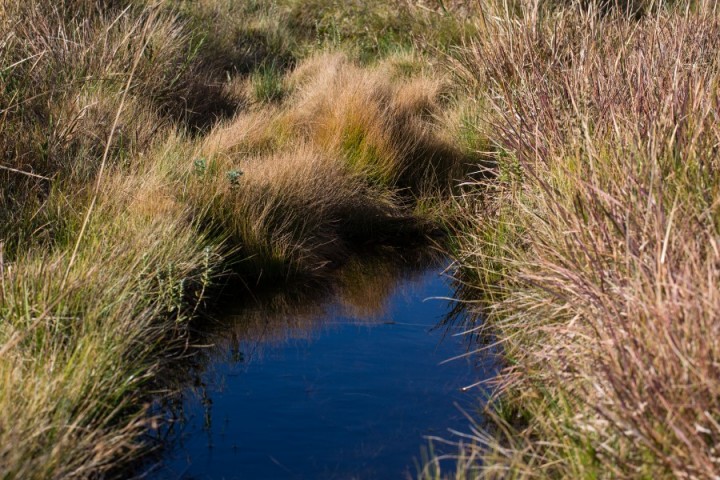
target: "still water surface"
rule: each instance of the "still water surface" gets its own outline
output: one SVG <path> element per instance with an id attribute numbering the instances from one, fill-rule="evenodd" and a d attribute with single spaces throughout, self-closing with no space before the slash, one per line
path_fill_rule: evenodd
<path id="1" fill-rule="evenodd" d="M 330 285 L 264 297 L 238 310 L 219 325 L 192 386 L 185 389 L 173 411 L 180 416 L 168 433 L 169 445 L 161 461 L 148 476 L 157 479 L 392 479 L 416 477 L 422 451 L 431 436 L 453 438 L 449 430 L 468 431 L 468 421 L 460 409 L 475 415 L 479 396 L 477 389 L 465 393 L 461 388 L 493 375 L 492 364 L 479 362 L 476 357 L 441 363 L 466 351 L 467 339 L 454 335 L 460 327 L 441 325 L 451 309 L 452 285 L 442 272 L 446 262 L 395 258 L 351 263 Z"/>

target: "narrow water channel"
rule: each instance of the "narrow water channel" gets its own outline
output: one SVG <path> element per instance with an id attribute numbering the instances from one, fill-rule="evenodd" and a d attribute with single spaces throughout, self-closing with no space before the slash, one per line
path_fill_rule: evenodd
<path id="1" fill-rule="evenodd" d="M 196 375 L 194 385 L 185 389 L 173 409 L 178 418 L 167 433 L 167 444 L 162 459 L 148 474 L 153 479 L 394 479 L 416 478 L 423 448 L 428 446 L 428 436 L 452 437 L 449 429 L 468 431 L 468 421 L 462 412 L 477 413 L 479 391 L 464 392 L 461 388 L 493 375 L 493 364 L 473 358 L 442 362 L 466 351 L 466 339 L 454 335 L 458 330 L 442 324 L 452 307 L 453 286 L 442 273 L 448 262 L 395 254 L 384 258 L 351 262 L 336 275 L 330 285 L 303 288 L 263 296 L 233 312 L 218 325 Z"/>

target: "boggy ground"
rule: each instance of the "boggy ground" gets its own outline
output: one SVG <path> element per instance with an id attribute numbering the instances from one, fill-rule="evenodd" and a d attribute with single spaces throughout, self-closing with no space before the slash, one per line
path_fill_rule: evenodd
<path id="1" fill-rule="evenodd" d="M 210 303 L 220 286 L 236 277 L 247 285 L 320 274 L 340 264 L 359 244 L 408 242 L 445 232 L 444 247 L 457 257 L 463 293 L 484 320 L 480 333 L 501 344 L 508 364 L 485 411 L 491 423 L 475 429 L 460 450 L 457 477 L 716 478 L 720 433 L 718 259 L 718 49 L 720 34 L 716 5 L 708 2 L 360 2 L 282 0 L 278 2 L 77 0 L 59 2 L 5 1 L 0 7 L 0 464 L 4 478 L 81 478 L 119 475 L 117 467 L 142 453 L 144 387 L 183 342 L 190 324 Z"/>

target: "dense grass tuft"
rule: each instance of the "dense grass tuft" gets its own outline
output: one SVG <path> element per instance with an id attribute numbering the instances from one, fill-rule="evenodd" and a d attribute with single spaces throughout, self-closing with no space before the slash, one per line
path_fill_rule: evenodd
<path id="1" fill-rule="evenodd" d="M 507 407 L 496 411 L 500 425 L 515 427 L 512 436 L 497 428 L 495 438 L 478 433 L 477 441 L 488 446 L 479 471 L 492 478 L 506 475 L 578 478 L 713 478 L 718 475 L 717 448 L 720 441 L 719 328 L 717 227 L 718 221 L 717 87 L 720 77 L 716 53 L 720 39 L 720 25 L 712 7 L 701 4 L 688 9 L 661 8 L 640 17 L 578 5 L 555 6 L 530 12 L 485 14 L 487 32 L 466 49 L 458 65 L 467 86 L 489 110 L 482 132 L 497 144 L 498 179 L 475 184 L 467 193 L 484 192 L 484 201 L 465 197 L 468 232 L 461 240 L 460 261 L 470 282 L 482 287 L 478 291 L 486 301 L 487 327 L 501 339 L 508 359 L 499 399 Z"/>

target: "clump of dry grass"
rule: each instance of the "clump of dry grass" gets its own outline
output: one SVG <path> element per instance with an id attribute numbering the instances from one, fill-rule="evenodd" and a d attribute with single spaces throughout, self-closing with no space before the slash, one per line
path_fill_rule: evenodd
<path id="1" fill-rule="evenodd" d="M 424 76 L 400 74 L 394 60 L 371 68 L 361 67 L 339 54 L 329 54 L 303 62 L 283 79 L 288 93 L 282 101 L 263 104 L 219 125 L 197 144 L 194 163 L 186 163 L 187 201 L 198 206 L 203 221 L 231 236 L 250 259 L 251 271 L 280 272 L 310 272 L 344 258 L 351 247 L 359 243 L 422 237 L 433 225 L 414 211 L 417 201 L 431 191 L 448 193 L 465 168 L 470 154 L 456 147 L 438 133 L 443 128 L 438 118 L 444 102 L 440 83 Z"/>
<path id="2" fill-rule="evenodd" d="M 344 159 L 351 168 L 381 184 L 422 190 L 424 183 L 445 186 L 461 176 L 464 158 L 463 153 L 437 135 L 437 117 L 443 105 L 443 88 L 447 88 L 447 84 L 436 78 L 415 75 L 408 78 L 391 60 L 373 69 L 361 69 L 340 56 L 332 58 L 322 56 L 301 66 L 291 78 L 291 82 L 301 86 L 293 101 L 295 105 L 283 121 L 300 128 L 302 133 L 316 144 Z"/>
<path id="3" fill-rule="evenodd" d="M 243 248 L 248 264 L 243 271 L 271 273 L 307 273 L 325 267 L 329 262 L 338 263 L 347 253 L 351 241 L 356 237 L 379 240 L 382 233 L 413 226 L 417 222 L 400 206 L 392 193 L 369 185 L 366 179 L 347 171 L 339 161 L 312 147 L 301 144 L 292 150 L 246 158 L 237 163 L 219 158 L 210 162 L 210 168 L 219 174 L 191 174 L 192 202 L 205 207 L 204 217 Z M 242 173 L 234 183 L 229 176 Z M 208 201 L 208 191 L 214 197 Z"/>
<path id="4" fill-rule="evenodd" d="M 487 32 L 476 40 L 459 63 L 467 84 L 490 112 L 482 131 L 497 144 L 498 179 L 474 186 L 485 194 L 484 201 L 466 200 L 470 228 L 463 240 L 459 259 L 470 279 L 483 287 L 488 328 L 502 340 L 508 358 L 496 413 L 501 425 L 515 425 L 518 434 L 505 437 L 499 428 L 495 439 L 478 434 L 479 443 L 491 444 L 478 471 L 488 476 L 599 478 L 716 478 L 720 469 L 720 379 L 718 233 L 718 103 L 720 27 L 713 5 L 704 3 L 685 8 L 664 7 L 639 18 L 580 5 L 500 11 L 484 17 Z"/>
<path id="5" fill-rule="evenodd" d="M 342 54 L 322 54 L 304 61 L 284 78 L 286 97 L 280 104 L 260 105 L 259 109 L 241 115 L 209 136 L 206 141 L 210 151 L 226 149 L 233 155 L 292 148 L 293 143 L 309 143 L 344 163 L 352 170 L 381 186 L 413 190 L 417 194 L 430 185 L 447 189 L 460 178 L 470 162 L 475 160 L 469 152 L 453 145 L 450 139 L 442 135 L 446 120 L 442 118 L 444 110 L 450 105 L 448 82 L 431 75 L 413 71 L 417 66 L 417 59 L 393 57 L 373 67 L 362 67 Z"/>

